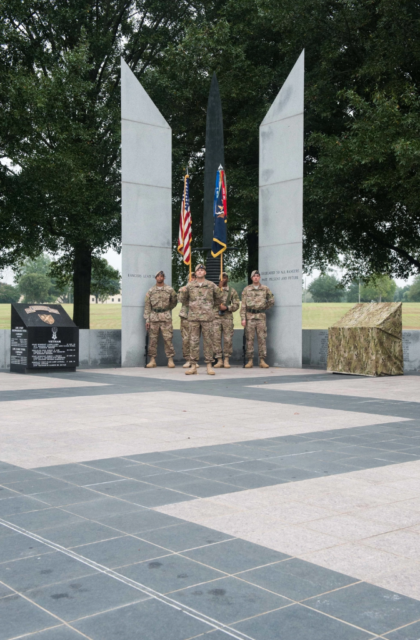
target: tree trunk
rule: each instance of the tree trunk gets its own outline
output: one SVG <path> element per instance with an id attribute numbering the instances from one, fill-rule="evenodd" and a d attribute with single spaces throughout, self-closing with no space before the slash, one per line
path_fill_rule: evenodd
<path id="1" fill-rule="evenodd" d="M 252 282 L 251 281 L 251 272 L 254 270 L 259 268 L 258 261 L 258 234 L 256 230 L 247 232 L 248 261 L 248 283 Z"/>
<path id="2" fill-rule="evenodd" d="M 81 329 L 90 329 L 90 292 L 92 265 L 92 253 L 90 248 L 78 246 L 75 250 L 73 265 L 74 304 L 73 322 Z"/>

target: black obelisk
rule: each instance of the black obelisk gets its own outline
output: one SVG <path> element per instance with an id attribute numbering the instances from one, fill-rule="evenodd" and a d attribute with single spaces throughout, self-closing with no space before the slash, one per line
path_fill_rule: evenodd
<path id="1" fill-rule="evenodd" d="M 214 223 L 213 216 L 213 203 L 217 170 L 221 164 L 224 168 L 224 151 L 223 120 L 221 100 L 217 78 L 215 72 L 212 78 L 207 106 L 206 129 L 205 156 L 204 190 L 203 233 L 203 246 L 210 249 L 212 244 Z M 207 279 L 218 282 L 220 273 L 220 258 L 212 258 L 209 250 L 207 261 Z"/>

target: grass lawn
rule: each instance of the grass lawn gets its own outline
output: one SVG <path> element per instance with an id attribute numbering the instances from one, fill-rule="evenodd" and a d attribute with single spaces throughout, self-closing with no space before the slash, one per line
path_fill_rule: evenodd
<path id="1" fill-rule="evenodd" d="M 332 325 L 344 315 L 355 304 L 351 303 L 305 303 L 303 307 L 303 329 L 325 329 Z M 121 304 L 91 304 L 91 329 L 121 329 Z M 420 330 L 420 303 L 403 303 L 403 329 Z M 0 329 L 10 328 L 10 304 L 0 304 Z M 180 305 L 173 310 L 174 328 L 178 329 L 180 324 L 178 316 Z M 241 328 L 239 311 L 234 314 L 234 328 Z M 73 305 L 62 305 L 72 318 Z"/>

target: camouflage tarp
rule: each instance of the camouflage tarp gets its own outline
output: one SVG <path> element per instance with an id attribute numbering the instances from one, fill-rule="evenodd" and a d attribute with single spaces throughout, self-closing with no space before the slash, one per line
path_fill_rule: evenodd
<path id="1" fill-rule="evenodd" d="M 403 375 L 402 320 L 402 303 L 358 303 L 333 326 L 329 330 L 328 359 L 327 370 L 333 372 L 372 376 L 391 375 Z"/>

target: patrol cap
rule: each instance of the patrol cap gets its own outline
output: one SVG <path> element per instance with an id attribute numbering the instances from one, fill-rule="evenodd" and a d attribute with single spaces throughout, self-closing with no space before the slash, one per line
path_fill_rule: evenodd
<path id="1" fill-rule="evenodd" d="M 256 275 L 260 275 L 260 274 L 259 270 L 253 270 L 251 274 L 251 278 L 255 276 Z"/>
<path id="2" fill-rule="evenodd" d="M 162 276 L 165 277 L 164 271 L 162 270 L 158 271 L 155 275 L 155 279 L 156 278 L 160 275 L 164 275 Z"/>
<path id="3" fill-rule="evenodd" d="M 224 279 L 224 277 L 228 278 L 229 277 L 228 273 L 224 272 L 223 271 L 221 275 Z"/>
<path id="4" fill-rule="evenodd" d="M 200 269 L 202 269 L 206 271 L 206 267 L 202 264 L 200 263 L 196 266 L 195 271 L 196 272 Z"/>

